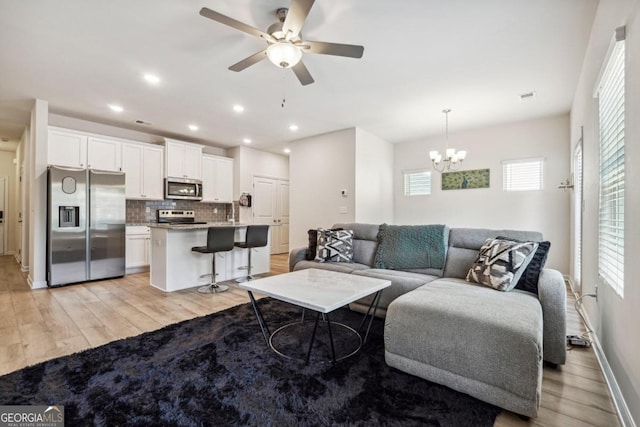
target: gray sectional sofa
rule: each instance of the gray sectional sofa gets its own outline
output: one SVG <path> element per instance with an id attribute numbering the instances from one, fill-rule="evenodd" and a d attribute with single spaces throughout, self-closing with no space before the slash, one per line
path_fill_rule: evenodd
<path id="1" fill-rule="evenodd" d="M 541 389 L 543 361 L 555 365 L 564 364 L 566 357 L 566 290 L 562 275 L 557 270 L 543 269 L 539 277 L 537 294 L 517 289 L 503 292 L 464 280 L 485 240 L 499 236 L 511 239 L 541 242 L 542 234 L 535 232 L 462 228 L 446 229 L 446 259 L 443 269 L 430 268 L 398 270 L 374 268 L 380 224 L 344 223 L 333 227 L 353 231 L 353 262 L 318 262 L 306 259 L 307 247 L 291 250 L 289 261 L 290 271 L 308 268 L 318 268 L 390 280 L 393 284 L 383 292 L 377 315 L 385 317 L 385 359 L 389 365 L 403 371 L 449 387 L 524 416 L 536 417 L 538 411 Z M 351 305 L 350 309 L 365 312 L 371 300 L 366 298 Z"/>

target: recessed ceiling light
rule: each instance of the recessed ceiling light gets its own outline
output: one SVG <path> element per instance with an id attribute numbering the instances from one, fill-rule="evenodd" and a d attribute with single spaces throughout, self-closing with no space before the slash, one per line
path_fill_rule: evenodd
<path id="1" fill-rule="evenodd" d="M 288 154 L 292 151 L 288 148 L 285 148 L 283 151 L 284 153 Z"/>
<path id="2" fill-rule="evenodd" d="M 144 79 L 150 84 L 156 85 L 157 84 L 160 82 L 160 78 L 156 75 L 147 73 L 148 74 L 144 74 Z"/>
<path id="3" fill-rule="evenodd" d="M 114 104 L 109 104 L 108 106 L 113 112 L 117 112 L 118 113 L 123 112 L 123 110 L 124 110 L 122 106 Z"/>
<path id="4" fill-rule="evenodd" d="M 252 142 L 253 141 L 249 138 L 244 138 L 243 141 L 245 144 L 251 144 Z"/>
<path id="5" fill-rule="evenodd" d="M 188 127 L 191 131 L 196 131 L 200 128 L 197 125 L 193 124 L 189 124 Z"/>
<path id="6" fill-rule="evenodd" d="M 300 128 L 295 124 L 291 124 L 289 127 L 289 130 L 292 131 L 296 131 Z"/>
<path id="7" fill-rule="evenodd" d="M 233 110 L 236 112 L 240 113 L 244 111 L 244 107 L 240 105 L 237 105 L 237 104 L 233 106 Z"/>

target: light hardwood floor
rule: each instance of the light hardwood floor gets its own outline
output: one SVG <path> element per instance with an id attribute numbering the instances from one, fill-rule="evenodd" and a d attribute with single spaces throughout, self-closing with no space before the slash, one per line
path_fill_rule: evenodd
<path id="1" fill-rule="evenodd" d="M 4 255 L 0 259 L 0 375 L 43 361 L 101 345 L 111 341 L 157 329 L 169 324 L 219 311 L 248 301 L 247 293 L 232 285 L 228 292 L 215 295 L 201 295 L 189 290 L 166 294 L 149 286 L 148 273 L 133 274 L 121 279 L 101 281 L 52 289 L 31 290 L 13 257 Z M 524 421 L 515 414 L 505 411 L 498 416 L 495 426 L 620 426 L 607 386 L 592 349 L 569 350 L 567 364 L 558 369 L 545 367 L 543 377 L 541 407 L 537 418 Z M 573 306 L 575 299 L 568 290 L 568 334 L 581 334 L 585 329 Z M 287 254 L 271 256 L 271 274 L 280 274 L 288 271 Z"/>

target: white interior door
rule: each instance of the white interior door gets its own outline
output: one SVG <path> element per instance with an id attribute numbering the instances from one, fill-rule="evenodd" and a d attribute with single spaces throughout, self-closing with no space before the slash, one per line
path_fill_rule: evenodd
<path id="1" fill-rule="evenodd" d="M 573 212 L 574 216 L 573 221 L 574 230 L 573 234 L 574 238 L 573 247 L 573 276 L 572 278 L 576 288 L 574 291 L 581 292 L 581 285 L 582 237 L 582 219 L 584 207 L 583 194 L 583 156 L 582 137 L 575 148 L 573 162 L 573 186 Z"/>
<path id="2" fill-rule="evenodd" d="M 264 224 L 273 226 L 277 224 L 276 217 L 276 181 L 270 178 L 254 177 L 253 182 L 253 189 L 254 193 L 252 198 L 253 216 L 253 222 L 256 224 Z"/>
<path id="3" fill-rule="evenodd" d="M 253 194 L 252 198 L 253 220 L 254 224 L 265 224 L 271 226 L 271 254 L 287 253 L 289 249 L 289 181 L 262 177 L 254 177 L 253 182 Z"/>
<path id="4" fill-rule="evenodd" d="M 289 250 L 289 181 L 281 180 L 277 180 L 276 205 L 276 220 L 278 224 L 277 230 L 278 236 L 276 240 L 277 248 L 272 245 L 273 253 L 287 253 Z"/>

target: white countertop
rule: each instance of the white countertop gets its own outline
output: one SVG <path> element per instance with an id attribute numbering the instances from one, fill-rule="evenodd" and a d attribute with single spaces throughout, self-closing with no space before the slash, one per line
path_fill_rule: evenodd
<path id="1" fill-rule="evenodd" d="M 206 229 L 212 227 L 228 227 L 230 226 L 238 228 L 245 227 L 249 224 L 243 223 L 217 222 L 208 222 L 205 224 L 181 224 L 159 223 L 149 223 L 148 226 L 154 228 L 160 228 L 174 230 L 189 230 Z"/>

